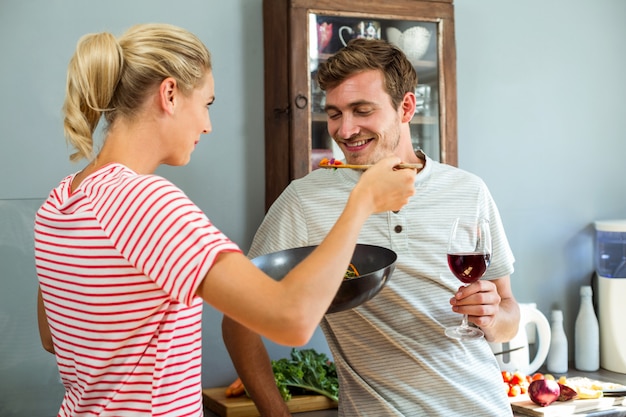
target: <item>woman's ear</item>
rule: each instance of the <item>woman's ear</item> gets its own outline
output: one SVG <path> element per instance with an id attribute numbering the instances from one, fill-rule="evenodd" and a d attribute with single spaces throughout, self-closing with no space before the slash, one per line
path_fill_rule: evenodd
<path id="1" fill-rule="evenodd" d="M 160 106 L 163 110 L 169 114 L 173 114 L 174 108 L 176 102 L 177 86 L 176 79 L 169 77 L 164 79 L 161 83 L 159 87 L 159 102 Z"/>
<path id="2" fill-rule="evenodd" d="M 408 123 L 413 117 L 415 113 L 416 101 L 415 94 L 411 92 L 407 92 L 404 96 L 403 100 L 401 104 L 402 118 L 402 123 Z"/>

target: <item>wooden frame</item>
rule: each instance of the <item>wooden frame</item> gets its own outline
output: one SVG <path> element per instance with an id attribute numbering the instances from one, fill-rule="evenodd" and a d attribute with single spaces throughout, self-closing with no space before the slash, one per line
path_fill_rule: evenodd
<path id="1" fill-rule="evenodd" d="M 361 17 L 404 20 L 418 20 L 436 23 L 438 39 L 437 50 L 440 71 L 438 75 L 439 89 L 439 125 L 441 141 L 439 158 L 442 162 L 453 165 L 458 164 L 457 145 L 456 62 L 453 0 L 263 0 L 264 33 L 265 131 L 266 211 L 291 180 L 304 176 L 310 172 L 311 145 L 310 74 L 308 67 L 308 14 L 312 13 L 337 16 Z"/>

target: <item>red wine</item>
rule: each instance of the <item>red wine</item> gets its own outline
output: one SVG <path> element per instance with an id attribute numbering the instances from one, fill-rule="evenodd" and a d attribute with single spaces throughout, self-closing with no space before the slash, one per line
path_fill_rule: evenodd
<path id="1" fill-rule="evenodd" d="M 485 272 L 490 262 L 490 254 L 478 253 L 456 253 L 447 255 L 448 263 L 450 269 L 457 278 L 463 282 L 469 284 L 481 278 Z"/>

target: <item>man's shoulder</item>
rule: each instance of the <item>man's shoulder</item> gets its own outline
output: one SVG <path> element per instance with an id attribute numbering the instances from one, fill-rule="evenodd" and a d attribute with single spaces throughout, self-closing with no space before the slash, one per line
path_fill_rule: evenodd
<path id="1" fill-rule="evenodd" d="M 316 169 L 303 177 L 293 180 L 288 186 L 286 190 L 300 194 L 311 194 L 326 193 L 334 191 L 344 192 L 352 189 L 358 180 L 358 178 L 353 178 L 355 173 L 345 172 L 340 172 L 334 169 Z"/>
<path id="2" fill-rule="evenodd" d="M 321 183 L 326 183 L 337 179 L 337 176 L 336 176 L 338 169 L 320 168 L 312 171 L 300 178 L 293 180 L 290 184 L 305 185 Z"/>
<path id="3" fill-rule="evenodd" d="M 436 162 L 433 165 L 433 173 L 437 176 L 442 177 L 446 177 L 454 181 L 470 181 L 474 182 L 483 183 L 483 181 L 478 175 L 464 169 L 444 163 Z"/>
<path id="4" fill-rule="evenodd" d="M 354 173 L 340 172 L 330 169 L 319 169 L 313 171 L 301 178 L 293 180 L 279 196 L 270 209 L 268 213 L 275 215 L 279 212 L 281 216 L 288 212 L 300 211 L 303 213 L 317 212 L 322 206 L 327 212 L 333 212 L 336 208 L 342 209 L 351 191 L 358 180 Z"/>

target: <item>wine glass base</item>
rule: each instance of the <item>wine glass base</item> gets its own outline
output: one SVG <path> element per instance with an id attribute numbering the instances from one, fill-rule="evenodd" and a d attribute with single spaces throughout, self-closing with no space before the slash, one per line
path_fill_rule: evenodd
<path id="1" fill-rule="evenodd" d="M 445 334 L 450 338 L 461 340 L 471 340 L 481 338 L 485 335 L 479 328 L 468 326 L 456 326 L 454 327 L 450 327 L 445 329 Z"/>

